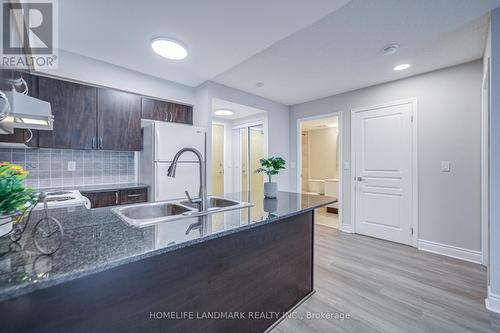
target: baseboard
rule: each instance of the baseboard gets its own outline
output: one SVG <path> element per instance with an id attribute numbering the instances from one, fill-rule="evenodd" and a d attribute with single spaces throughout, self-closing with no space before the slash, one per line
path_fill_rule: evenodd
<path id="1" fill-rule="evenodd" d="M 491 292 L 491 289 L 489 285 L 488 287 L 488 296 L 485 300 L 485 305 L 488 310 L 493 312 L 500 313 L 500 294 L 495 294 Z"/>
<path id="2" fill-rule="evenodd" d="M 352 228 L 352 224 L 344 224 L 340 227 L 340 231 L 348 233 L 352 233 L 353 232 Z"/>
<path id="3" fill-rule="evenodd" d="M 482 252 L 453 246 L 420 239 L 418 241 L 418 249 L 424 251 L 430 252 L 447 256 L 475 263 L 482 264 Z"/>

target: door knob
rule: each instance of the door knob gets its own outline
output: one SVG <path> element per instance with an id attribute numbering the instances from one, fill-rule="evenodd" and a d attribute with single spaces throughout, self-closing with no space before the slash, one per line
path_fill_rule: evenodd
<path id="1" fill-rule="evenodd" d="M 360 182 L 364 180 L 362 177 L 357 177 L 357 181 Z"/>

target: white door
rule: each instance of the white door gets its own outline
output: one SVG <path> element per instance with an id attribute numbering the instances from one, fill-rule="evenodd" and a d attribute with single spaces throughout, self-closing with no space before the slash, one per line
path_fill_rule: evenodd
<path id="1" fill-rule="evenodd" d="M 372 108 L 353 110 L 352 115 L 354 172 L 355 192 L 354 197 L 355 231 L 361 234 L 405 244 L 412 245 L 412 117 L 414 101 L 406 101 Z"/>

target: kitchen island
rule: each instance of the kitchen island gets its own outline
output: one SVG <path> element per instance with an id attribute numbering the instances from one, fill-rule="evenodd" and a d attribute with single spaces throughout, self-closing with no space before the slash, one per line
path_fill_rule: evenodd
<path id="1" fill-rule="evenodd" d="M 40 212 L 34 212 L 23 238 L 16 245 L 4 238 L 0 239 L 0 315 L 3 332 L 31 331 L 36 332 L 135 332 L 139 331 L 158 332 L 262 332 L 271 326 L 299 302 L 313 292 L 313 245 L 314 209 L 335 202 L 334 198 L 286 192 L 280 192 L 277 199 L 263 199 L 262 194 L 244 193 L 227 194 L 223 197 L 254 203 L 254 207 L 223 212 L 140 228 L 129 226 L 106 208 L 88 210 L 82 207 L 51 210 L 51 214 L 61 222 L 65 233 L 61 248 L 53 256 L 42 255 L 35 248 L 29 227 L 41 217 Z"/>

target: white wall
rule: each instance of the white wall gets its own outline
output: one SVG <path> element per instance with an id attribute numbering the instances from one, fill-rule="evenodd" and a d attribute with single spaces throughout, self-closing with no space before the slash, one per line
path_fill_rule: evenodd
<path id="1" fill-rule="evenodd" d="M 195 88 L 183 85 L 162 79 L 143 74 L 135 71 L 97 60 L 65 51 L 59 50 L 59 65 L 57 70 L 40 70 L 41 73 L 74 81 L 113 88 L 158 98 L 184 103 L 193 105 L 195 102 Z"/>
<path id="2" fill-rule="evenodd" d="M 307 117 L 340 111 L 345 113 L 342 134 L 344 162 L 350 163 L 350 110 L 354 108 L 379 104 L 396 100 L 416 97 L 418 101 L 418 122 L 419 220 L 419 238 L 430 241 L 476 251 L 481 251 L 480 198 L 480 118 L 482 65 L 480 60 L 417 76 L 341 94 L 297 105 L 291 107 L 290 123 L 291 161 L 297 161 L 296 152 L 296 137 L 297 119 Z M 350 224 L 350 183 L 351 175 L 350 168 L 343 170 L 344 224 Z M 440 160 L 449 160 L 452 164 L 452 173 L 440 173 Z M 290 180 L 292 191 L 297 189 L 296 170 L 292 170 Z"/>
<path id="3" fill-rule="evenodd" d="M 500 7 L 492 12 L 491 19 L 491 63 L 490 108 L 490 238 L 490 261 L 489 270 L 490 284 L 489 303 L 492 309 L 500 313 L 500 203 L 500 104 Z"/>
<path id="4" fill-rule="evenodd" d="M 258 96 L 254 95 L 213 82 L 207 82 L 196 88 L 196 98 L 197 112 L 194 119 L 196 125 L 206 127 L 209 137 L 211 133 L 212 111 L 211 103 L 213 98 L 217 98 L 236 103 L 245 105 L 267 111 L 268 130 L 268 156 L 280 156 L 289 162 L 290 151 L 289 136 L 290 138 L 289 121 L 289 107 Z M 280 190 L 288 191 L 290 187 L 290 174 L 289 163 L 288 164 L 288 168 L 274 178 L 279 184 Z M 211 149 L 209 144 L 207 150 L 207 155 L 211 156 Z"/>

